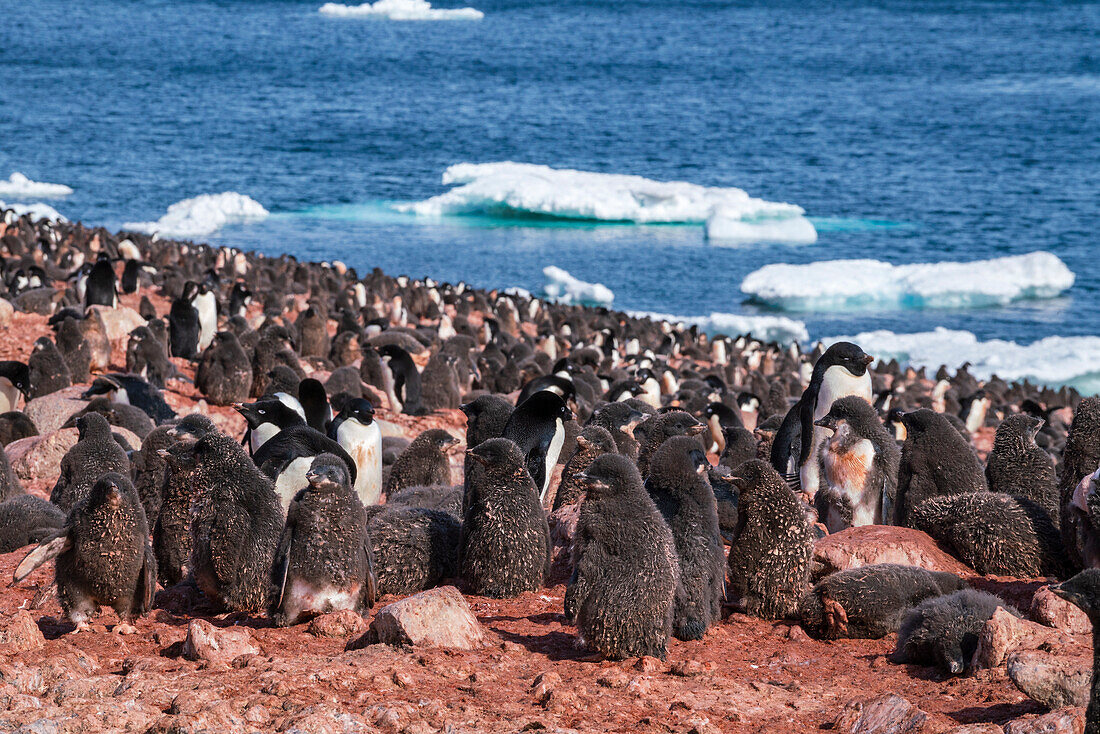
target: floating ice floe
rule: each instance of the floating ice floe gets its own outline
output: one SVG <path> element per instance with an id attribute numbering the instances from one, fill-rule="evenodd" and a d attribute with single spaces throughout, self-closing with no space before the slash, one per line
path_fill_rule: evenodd
<path id="1" fill-rule="evenodd" d="M 565 304 L 610 306 L 614 299 L 614 293 L 601 283 L 590 283 L 579 280 L 563 269 L 553 266 L 548 266 L 543 269 L 543 274 L 547 281 L 543 288 L 543 292 L 547 298 Z"/>
<path id="2" fill-rule="evenodd" d="M 1071 385 L 1087 394 L 1100 392 L 1100 336 L 1051 336 L 1026 345 L 1004 340 L 980 341 L 972 332 L 939 327 L 932 331 L 903 334 L 882 330 L 862 333 L 849 337 L 835 337 L 823 341 L 828 345 L 837 341 L 853 341 L 878 359 L 897 359 L 900 363 L 933 369 L 946 364 L 950 370 L 969 361 L 969 372 L 982 380 L 995 374 L 1008 381 L 1028 379 L 1035 383 L 1052 386 Z"/>
<path id="3" fill-rule="evenodd" d="M 810 339 L 805 323 L 787 317 L 767 315 L 749 315 L 713 312 L 708 316 L 682 316 L 642 311 L 627 311 L 629 315 L 638 318 L 648 318 L 655 321 L 666 321 L 673 324 L 693 325 L 709 334 L 722 333 L 730 336 L 749 334 L 764 341 L 773 341 L 785 344 L 797 341 L 804 342 Z"/>
<path id="4" fill-rule="evenodd" d="M 1074 284 L 1075 276 L 1059 257 L 1049 252 L 1038 251 L 1023 255 L 968 262 L 944 262 L 896 266 L 876 260 L 840 260 L 816 262 L 804 265 L 772 264 L 750 273 L 741 284 L 741 290 L 754 301 L 789 311 L 857 310 L 867 308 L 956 308 L 997 306 L 1023 299 L 1054 298 Z"/>
<path id="5" fill-rule="evenodd" d="M 8 180 L 0 180 L 0 196 L 27 198 L 61 198 L 73 194 L 73 189 L 65 185 L 33 181 L 21 173 L 15 172 L 10 175 Z"/>
<path id="6" fill-rule="evenodd" d="M 156 233 L 163 237 L 192 238 L 210 235 L 228 224 L 254 222 L 266 218 L 269 213 L 261 204 L 247 196 L 234 192 L 225 192 L 218 194 L 206 194 L 183 200 L 171 205 L 164 216 L 154 222 L 127 222 L 122 225 L 126 229 L 148 233 Z"/>
<path id="7" fill-rule="evenodd" d="M 478 20 L 484 18 L 484 13 L 472 7 L 454 8 L 455 9 L 434 8 L 425 0 L 378 0 L 374 3 L 365 3 L 358 5 L 349 5 L 329 2 L 324 4 L 318 11 L 322 14 L 335 17 L 360 17 L 400 21 L 439 20 Z"/>
<path id="8" fill-rule="evenodd" d="M 18 203 L 6 203 L 0 200 L 0 209 L 5 209 L 13 211 L 16 216 L 22 216 L 29 213 L 35 220 L 49 220 L 61 222 L 67 221 L 56 209 L 44 203 L 38 202 L 28 204 Z"/>
<path id="9" fill-rule="evenodd" d="M 685 182 L 657 181 L 634 175 L 596 173 L 514 162 L 478 164 L 464 163 L 451 166 L 443 173 L 443 183 L 454 188 L 424 201 L 397 205 L 399 210 L 423 216 L 480 215 L 644 224 L 702 224 L 717 237 L 725 236 L 737 242 L 754 241 L 813 242 L 817 236 L 802 207 L 755 198 L 738 188 L 708 187 Z"/>

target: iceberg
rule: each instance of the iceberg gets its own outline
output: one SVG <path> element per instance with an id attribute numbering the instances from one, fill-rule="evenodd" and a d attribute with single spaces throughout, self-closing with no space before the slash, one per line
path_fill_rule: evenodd
<path id="1" fill-rule="evenodd" d="M 627 314 L 635 318 L 644 318 L 687 326 L 693 325 L 710 334 L 723 333 L 730 336 L 750 334 L 757 339 L 785 344 L 808 341 L 809 336 L 805 323 L 787 317 L 767 315 L 748 315 L 718 312 L 713 312 L 706 316 L 682 316 L 644 311 L 626 311 Z"/>
<path id="2" fill-rule="evenodd" d="M 0 180 L 0 196 L 27 198 L 61 198 L 73 194 L 73 189 L 65 185 L 33 181 L 23 174 L 18 172 L 13 172 L 7 181 Z"/>
<path id="3" fill-rule="evenodd" d="M 945 262 L 899 265 L 868 259 L 822 261 L 803 265 L 771 264 L 750 273 L 742 282 L 741 289 L 752 301 L 787 311 L 838 311 L 883 308 L 919 309 L 928 308 L 963 308 L 1001 306 L 1017 300 L 1054 298 L 1073 285 L 1076 278 L 1062 260 L 1050 252 L 1036 251 L 1029 254 L 968 262 Z"/>
<path id="4" fill-rule="evenodd" d="M 431 4 L 425 0 L 378 0 L 374 3 L 365 3 L 358 5 L 349 5 L 331 2 L 323 4 L 318 11 L 322 14 L 334 17 L 360 17 L 401 21 L 440 20 L 478 20 L 484 18 L 484 13 L 471 7 L 451 9 L 432 8 Z"/>
<path id="5" fill-rule="evenodd" d="M 68 221 L 57 210 L 46 204 L 38 202 L 29 204 L 15 203 L 10 204 L 0 201 L 0 209 L 7 209 L 13 211 L 17 217 L 29 214 L 36 220 L 50 220 L 60 222 Z"/>
<path id="6" fill-rule="evenodd" d="M 122 228 L 172 238 L 194 238 L 210 235 L 228 224 L 255 222 L 265 218 L 270 214 L 261 204 L 247 196 L 234 192 L 226 192 L 218 194 L 205 194 L 183 200 L 171 205 L 164 216 L 153 222 L 126 222 Z"/>
<path id="7" fill-rule="evenodd" d="M 544 295 L 549 299 L 565 304 L 610 306 L 614 299 L 614 293 L 604 285 L 599 283 L 594 284 L 579 280 L 563 269 L 553 266 L 548 266 L 543 269 L 543 274 L 547 281 L 543 288 Z"/>

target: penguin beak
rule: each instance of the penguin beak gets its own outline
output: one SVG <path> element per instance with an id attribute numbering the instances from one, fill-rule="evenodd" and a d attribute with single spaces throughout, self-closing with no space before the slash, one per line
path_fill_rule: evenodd
<path id="1" fill-rule="evenodd" d="M 837 423 L 835 418 L 829 415 L 826 415 L 814 422 L 814 425 L 831 430 L 835 431 Z"/>
<path id="2" fill-rule="evenodd" d="M 864 365 L 870 365 L 874 360 L 874 356 L 867 354 L 865 354 L 862 359 Z"/>
<path id="3" fill-rule="evenodd" d="M 467 450 L 466 455 L 470 458 L 483 466 L 489 466 L 490 463 L 488 458 L 481 455 L 477 453 L 473 450 Z"/>
<path id="4" fill-rule="evenodd" d="M 688 429 L 687 434 L 689 436 L 694 436 L 702 434 L 706 430 L 706 426 L 703 424 L 699 424 L 692 426 Z"/>
<path id="5" fill-rule="evenodd" d="M 576 440 L 578 445 L 583 448 L 588 448 L 591 446 L 591 442 L 586 438 L 582 436 L 578 436 Z"/>
<path id="6" fill-rule="evenodd" d="M 167 449 L 158 449 L 156 452 L 159 457 L 166 460 L 170 458 L 171 454 Z"/>

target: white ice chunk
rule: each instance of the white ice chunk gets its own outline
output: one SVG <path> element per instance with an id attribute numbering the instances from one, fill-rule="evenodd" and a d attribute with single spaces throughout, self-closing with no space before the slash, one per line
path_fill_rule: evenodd
<path id="1" fill-rule="evenodd" d="M 610 306 L 614 299 L 614 293 L 601 283 L 589 283 L 576 278 L 563 269 L 553 266 L 548 266 L 543 269 L 543 274 L 547 281 L 543 288 L 543 292 L 549 299 L 566 304 L 577 304 Z"/>
<path id="2" fill-rule="evenodd" d="M 471 7 L 450 9 L 434 8 L 425 0 L 378 0 L 374 3 L 365 3 L 358 5 L 349 5 L 329 2 L 324 4 L 318 11 L 322 14 L 335 17 L 360 17 L 401 21 L 438 20 L 478 20 L 484 18 L 484 13 Z"/>
<path id="3" fill-rule="evenodd" d="M 38 202 L 28 204 L 20 203 L 14 203 L 8 204 L 0 200 L 0 209 L 5 209 L 12 210 L 17 217 L 29 214 L 36 220 L 40 220 L 44 219 L 61 222 L 68 221 L 57 210 L 46 204 Z"/>
<path id="4" fill-rule="evenodd" d="M 749 315 L 717 312 L 713 312 L 708 316 L 677 316 L 668 314 L 640 311 L 629 311 L 628 314 L 637 318 L 648 318 L 655 321 L 662 321 L 685 326 L 695 325 L 709 334 L 722 333 L 730 336 L 747 334 L 764 341 L 773 341 L 785 344 L 808 341 L 809 336 L 805 323 L 787 317 L 768 315 Z"/>
<path id="5" fill-rule="evenodd" d="M 195 238 L 209 235 L 228 224 L 260 221 L 268 216 L 269 212 L 259 203 L 247 196 L 232 191 L 218 194 L 206 194 L 183 200 L 171 205 L 164 216 L 154 222 L 127 222 L 122 226 L 126 229 L 148 233 L 156 233 L 163 237 L 176 238 Z"/>
<path id="6" fill-rule="evenodd" d="M 13 172 L 7 181 L 0 180 L 0 196 L 27 198 L 61 198 L 73 194 L 73 189 L 66 185 L 33 181 L 23 174 L 18 172 Z"/>

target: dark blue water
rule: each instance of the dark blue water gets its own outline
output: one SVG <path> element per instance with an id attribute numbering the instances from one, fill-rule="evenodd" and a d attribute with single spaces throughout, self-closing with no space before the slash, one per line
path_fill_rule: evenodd
<path id="1" fill-rule="evenodd" d="M 111 225 L 159 218 L 171 203 L 202 193 L 241 191 L 274 212 L 261 224 L 230 226 L 209 237 L 214 242 L 452 280 L 539 290 L 542 266 L 553 264 L 614 289 L 617 306 L 682 314 L 751 311 L 737 288 L 747 273 L 767 263 L 870 257 L 897 263 L 979 259 L 1046 249 L 1059 255 L 1079 277 L 1064 298 L 982 310 L 799 315 L 815 337 L 878 328 L 910 333 L 941 325 L 1026 342 L 1051 334 L 1091 335 L 1100 329 L 1100 293 L 1093 278 L 1100 205 L 1100 4 L 1063 2 L 537 2 L 470 0 L 486 17 L 476 22 L 393 22 L 329 18 L 318 13 L 319 1 L 188 2 L 97 0 L 1 0 L 5 32 L 0 48 L 0 178 L 19 170 L 36 180 L 69 184 L 76 193 L 53 204 L 68 218 Z M 439 176 L 449 164 L 501 159 L 743 188 L 756 197 L 798 204 L 821 223 L 817 245 L 708 246 L 698 226 L 553 226 L 520 220 L 428 222 L 381 213 L 380 201 L 416 201 L 444 191 Z M 366 204 L 354 218 L 334 206 Z"/>

